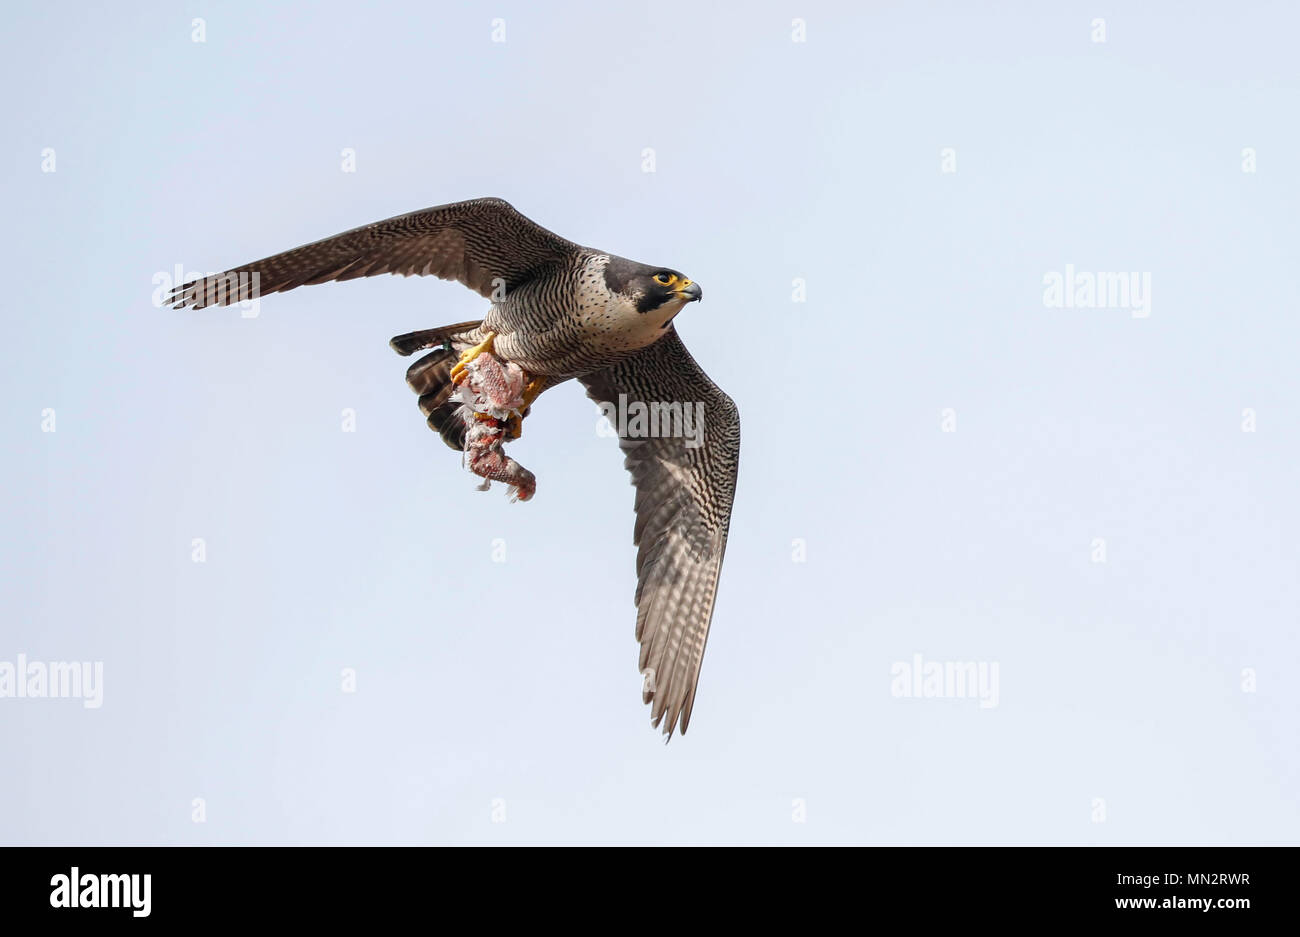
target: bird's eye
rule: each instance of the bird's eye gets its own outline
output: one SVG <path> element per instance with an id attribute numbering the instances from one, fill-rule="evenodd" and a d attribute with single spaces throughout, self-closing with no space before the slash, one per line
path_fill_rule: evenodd
<path id="1" fill-rule="evenodd" d="M 654 276 L 654 280 L 662 285 L 671 285 L 676 280 L 676 276 L 674 274 L 663 272 L 665 273 L 659 273 Z"/>

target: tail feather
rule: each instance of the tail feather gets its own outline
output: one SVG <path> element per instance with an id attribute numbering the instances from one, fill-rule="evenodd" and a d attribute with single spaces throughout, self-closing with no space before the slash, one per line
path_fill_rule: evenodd
<path id="1" fill-rule="evenodd" d="M 431 429 L 438 433 L 449 447 L 463 452 L 465 441 L 465 427 L 463 421 L 455 416 L 460 404 L 450 399 L 456 388 L 450 377 L 450 370 L 459 358 L 455 351 L 440 349 L 422 357 L 412 365 L 407 374 L 407 382 L 419 396 L 419 405 Z"/>
<path id="2" fill-rule="evenodd" d="M 456 337 L 476 329 L 482 322 L 474 321 L 408 333 L 391 339 L 390 345 L 400 354 L 405 356 L 424 349 L 436 349 L 414 362 L 407 371 L 407 382 L 419 397 L 419 405 L 431 429 L 436 432 L 450 448 L 463 452 L 465 441 L 465 426 L 455 415 L 460 404 L 450 399 L 456 388 L 450 377 L 450 370 L 459 358 L 452 344 Z"/>
<path id="3" fill-rule="evenodd" d="M 408 356 L 415 352 L 447 343 L 453 336 L 474 330 L 482 324 L 481 319 L 430 329 L 416 331 L 397 336 L 390 340 L 390 345 L 399 355 Z"/>

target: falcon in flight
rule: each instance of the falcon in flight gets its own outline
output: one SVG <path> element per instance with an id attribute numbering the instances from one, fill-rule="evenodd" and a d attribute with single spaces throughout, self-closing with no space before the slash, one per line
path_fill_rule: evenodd
<path id="1" fill-rule="evenodd" d="M 165 301 L 175 308 L 227 305 L 310 284 L 383 274 L 430 275 L 459 282 L 492 301 L 483 319 L 398 335 L 390 343 L 400 355 L 429 351 L 408 369 L 407 378 L 431 427 L 483 478 L 508 483 L 513 495 L 526 501 L 536 488 L 533 475 L 504 453 L 504 443 L 519 436 L 532 404 L 546 389 L 576 377 L 613 421 L 635 490 L 636 603 L 644 702 L 651 705 L 652 723 L 670 737 L 678 725 L 685 734 L 690 720 L 728 534 L 739 455 L 739 416 L 734 402 L 709 379 L 680 341 L 672 320 L 689 303 L 702 299 L 702 288 L 677 270 L 644 264 L 575 244 L 532 222 L 501 199 L 484 198 L 438 206 L 377 222 L 177 287 Z"/>

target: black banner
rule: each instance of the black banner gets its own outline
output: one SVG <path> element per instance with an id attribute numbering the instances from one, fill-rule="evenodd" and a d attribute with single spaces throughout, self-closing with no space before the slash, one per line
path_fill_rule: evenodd
<path id="1" fill-rule="evenodd" d="M 594 895 L 614 904 L 640 902 L 633 876 L 671 862 L 681 889 L 720 906 L 776 902 L 796 913 L 805 902 L 822 910 L 841 901 L 853 904 L 857 915 L 921 917 L 927 922 L 970 918 L 973 923 L 1097 919 L 1182 923 L 1198 918 L 1227 924 L 1285 917 L 1290 906 L 1282 893 L 1296 858 L 1294 850 L 1249 848 L 841 848 L 813 858 L 805 850 L 760 857 L 729 849 L 728 875 L 718 875 L 701 855 L 671 855 L 673 849 L 626 849 L 597 863 L 581 848 L 544 861 L 499 850 L 419 848 L 199 847 L 118 848 L 22 847 L 3 850 L 0 902 L 2 920 L 93 927 L 112 919 L 119 925 L 243 923 L 268 920 L 372 923 L 406 918 L 415 910 L 454 901 L 469 914 L 496 915 L 572 901 L 576 913 Z"/>

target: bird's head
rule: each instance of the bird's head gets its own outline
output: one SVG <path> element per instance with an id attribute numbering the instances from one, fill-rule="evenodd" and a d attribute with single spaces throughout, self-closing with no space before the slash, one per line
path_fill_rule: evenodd
<path id="1" fill-rule="evenodd" d="M 702 288 L 680 272 L 668 269 L 658 269 L 649 275 L 649 281 L 642 295 L 641 303 L 651 309 L 675 302 L 680 305 L 702 299 Z"/>
<path id="2" fill-rule="evenodd" d="M 702 288 L 680 272 L 669 268 L 655 267 L 612 257 L 604 270 L 607 287 L 634 305 L 637 312 L 643 314 L 662 314 L 665 319 L 664 326 L 686 303 L 702 300 Z"/>

